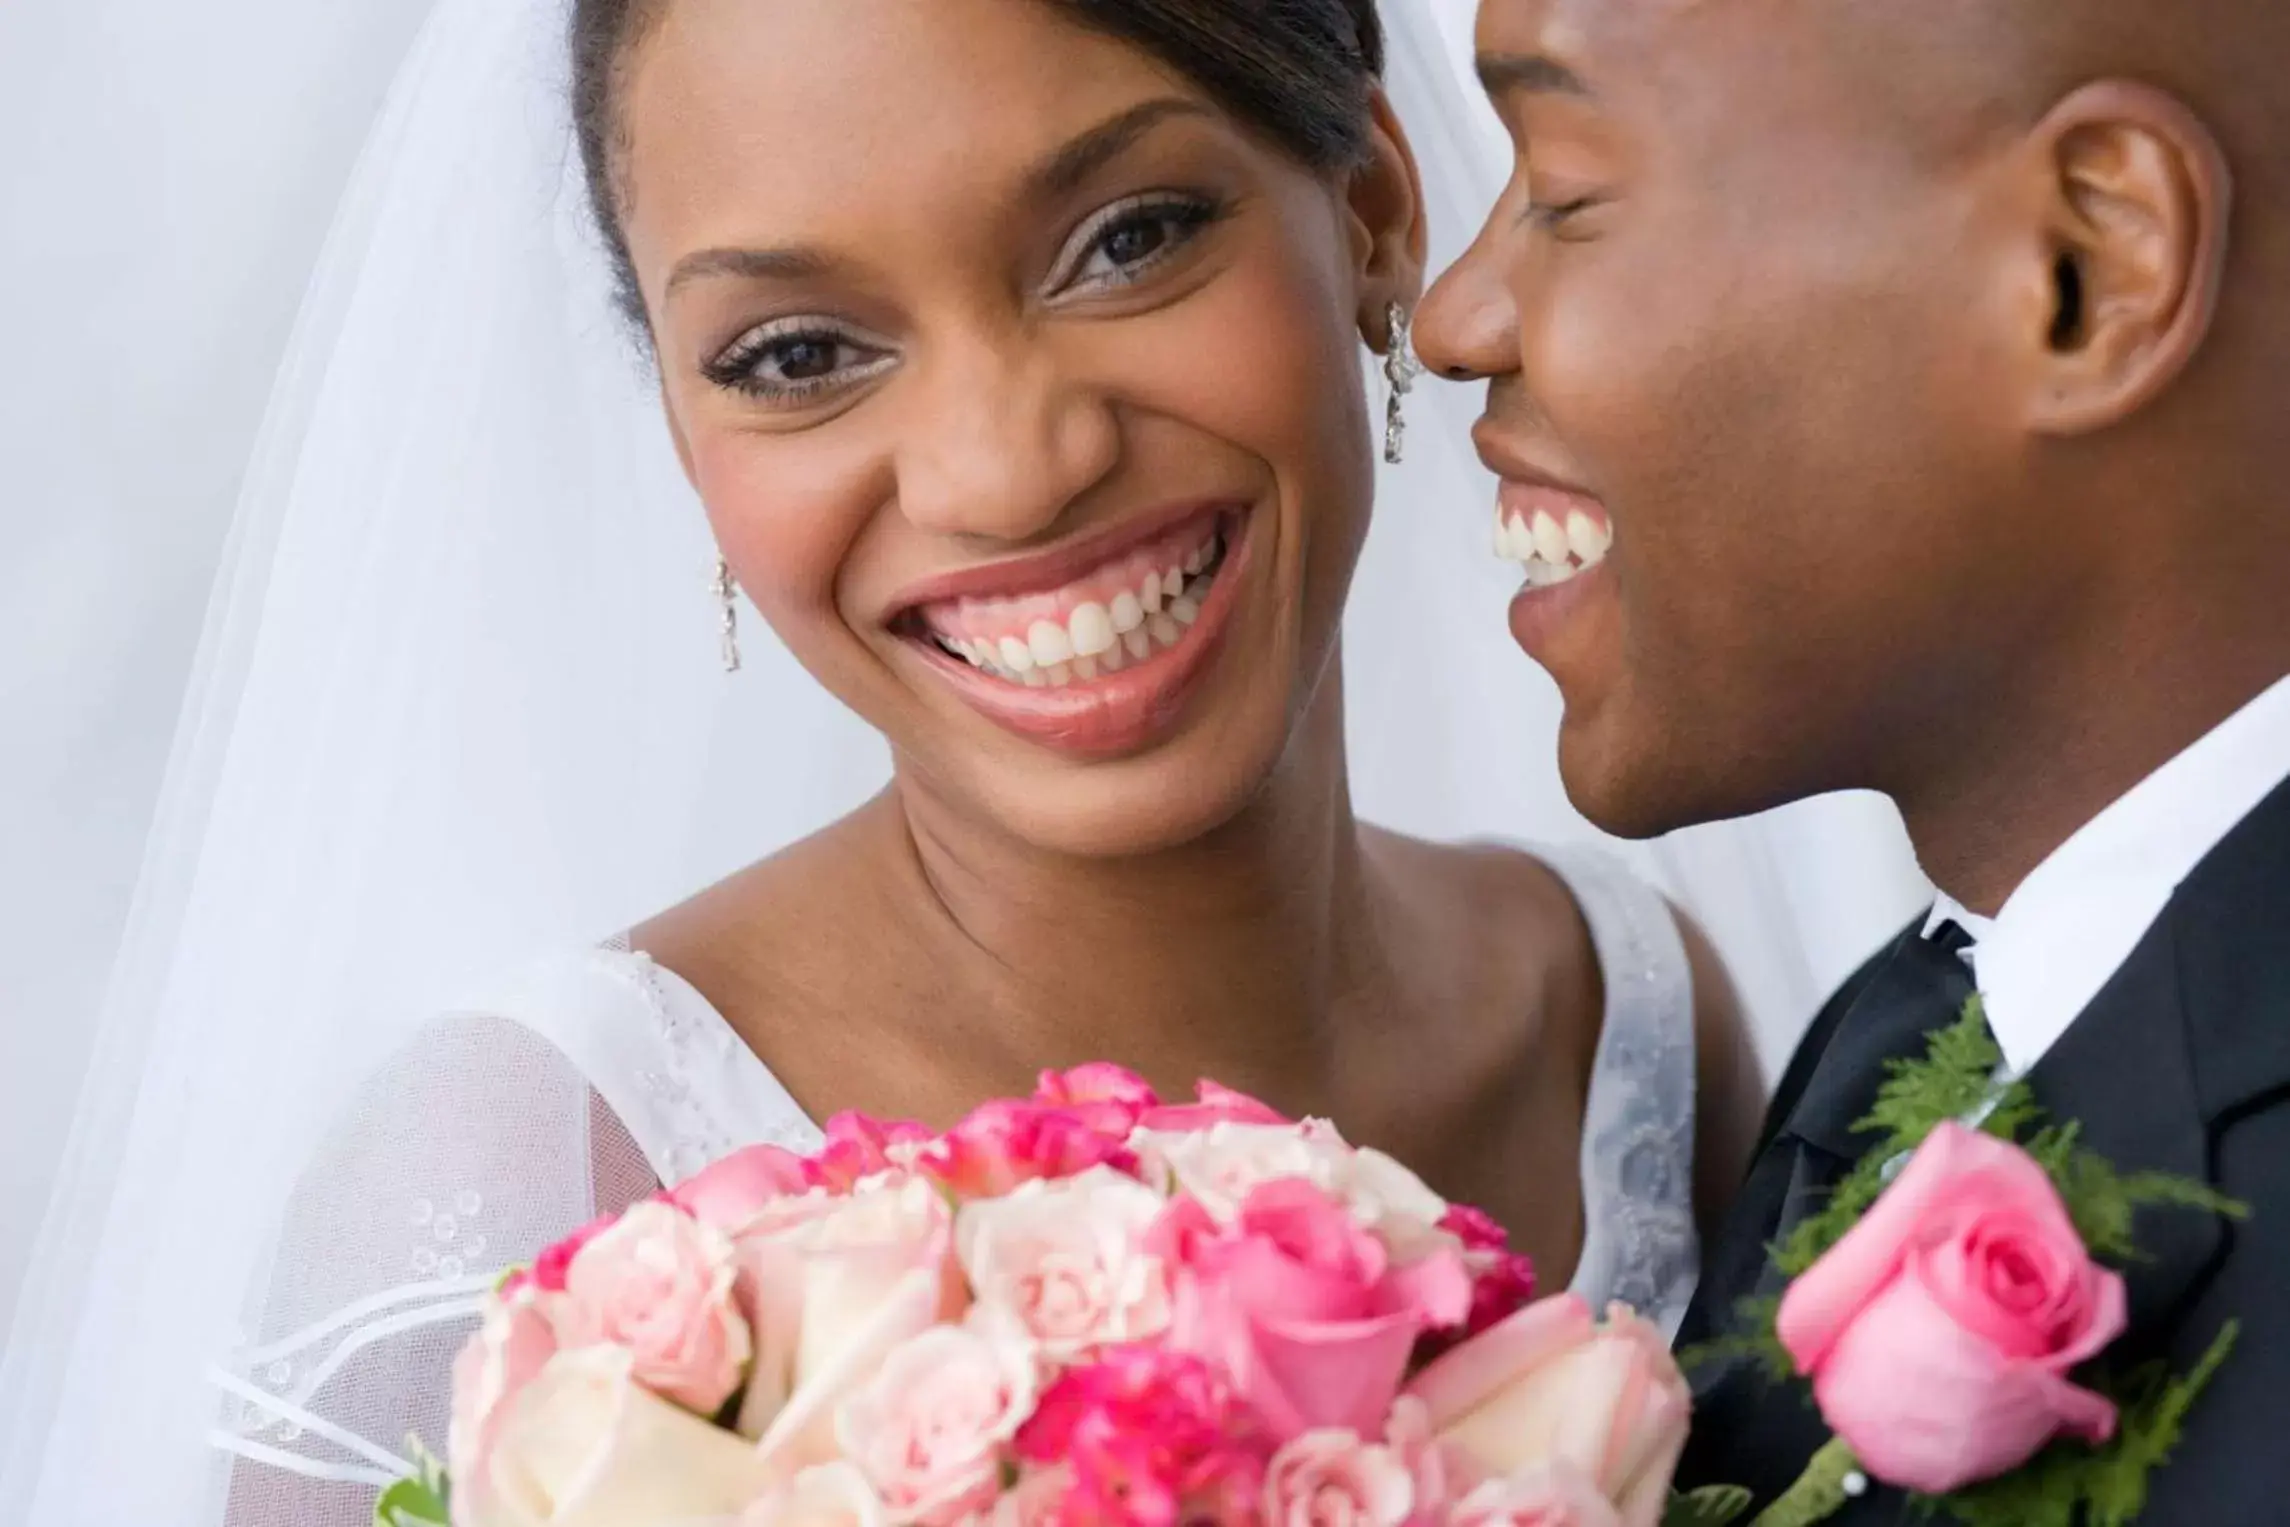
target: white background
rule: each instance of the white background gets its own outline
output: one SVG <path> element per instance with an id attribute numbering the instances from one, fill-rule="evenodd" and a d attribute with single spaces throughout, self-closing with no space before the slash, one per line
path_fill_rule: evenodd
<path id="1" fill-rule="evenodd" d="M 0 330 L 10 343 L 0 382 L 0 924 L 0 1330 L 65 1140 L 110 955 L 132 898 L 137 866 L 245 461 L 313 261 L 366 129 L 427 7 L 414 0 L 18 0 L 0 8 Z M 1920 891 L 1892 821 L 1865 802 L 1819 802 L 1774 825 L 1787 907 L 1741 907 L 1739 916 L 1786 915 L 1804 928 L 1814 968 L 1791 984 L 1818 991 L 1907 913 Z M 1773 1005 L 1759 1015 L 1768 1059 L 1783 1055 L 1805 1013 Z M 1445 16 L 1466 16 L 1471 0 L 1432 0 Z"/>

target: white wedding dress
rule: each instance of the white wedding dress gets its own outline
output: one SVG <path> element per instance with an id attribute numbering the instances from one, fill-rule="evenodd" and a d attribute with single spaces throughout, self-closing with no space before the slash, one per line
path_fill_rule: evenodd
<path id="1" fill-rule="evenodd" d="M 480 1012 L 437 1022 L 368 1084 L 296 1189 L 254 1339 L 212 1375 L 227 1399 L 215 1443 L 236 1456 L 226 1527 L 364 1527 L 376 1487 L 407 1467 L 401 1438 L 443 1446 L 451 1358 L 472 1328 L 479 1300 L 502 1272 L 598 1214 L 612 1212 L 742 1146 L 763 1141 L 806 1152 L 819 1142 L 818 1128 L 714 1008 L 680 977 L 623 941 L 543 961 L 514 980 Z M 1621 1299 L 1669 1327 L 1692 1295 L 1698 1252 L 1691 1199 L 1695 1074 L 1692 985 L 1683 944 L 1666 902 L 1643 883 L 1595 853 L 1545 855 L 1575 893 L 1605 974 L 1606 1002 L 1579 1157 L 1587 1237 L 1573 1287 L 1598 1302 Z"/>

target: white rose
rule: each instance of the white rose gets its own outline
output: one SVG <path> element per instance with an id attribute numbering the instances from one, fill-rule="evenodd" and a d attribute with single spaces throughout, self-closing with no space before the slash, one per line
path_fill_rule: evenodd
<path id="1" fill-rule="evenodd" d="M 1357 1221 L 1384 1240 L 1402 1263 L 1418 1259 L 1446 1234 L 1438 1229 L 1449 1206 L 1410 1170 L 1381 1151 L 1352 1147 L 1327 1121 L 1309 1120 L 1293 1125 L 1218 1123 L 1204 1130 L 1184 1132 L 1138 1130 L 1130 1143 L 1144 1160 L 1161 1170 L 1220 1221 L 1230 1221 L 1253 1188 L 1272 1180 L 1304 1179 L 1345 1204 Z"/>
<path id="2" fill-rule="evenodd" d="M 1026 1182 L 1005 1198 L 974 1201 L 958 1211 L 955 1228 L 957 1253 L 973 1289 L 976 1313 L 1012 1322 L 1055 1360 L 1068 1360 L 1095 1346 L 1147 1339 L 1163 1332 L 1171 1318 L 1167 1274 L 1162 1262 L 1142 1249 L 1145 1234 L 1166 1205 L 1161 1196 L 1123 1173 L 1099 1166 L 1069 1180 Z"/>
<path id="3" fill-rule="evenodd" d="M 849 1462 L 835 1462 L 806 1469 L 790 1483 L 750 1509 L 740 1527 L 887 1527 L 889 1519 L 882 1500 L 863 1474 Z"/>
<path id="4" fill-rule="evenodd" d="M 751 1447 L 737 1435 L 714 1427 L 643 1388 L 634 1377 L 634 1357 L 622 1348 L 596 1347 L 560 1353 L 517 1395 L 486 1459 L 483 1486 L 456 1503 L 457 1527 L 622 1527 L 735 1517 L 764 1494 L 769 1480 Z"/>

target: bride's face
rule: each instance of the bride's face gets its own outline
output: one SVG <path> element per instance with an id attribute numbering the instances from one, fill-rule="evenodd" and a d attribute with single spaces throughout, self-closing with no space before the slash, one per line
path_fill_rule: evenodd
<path id="1" fill-rule="evenodd" d="M 1379 126 L 1367 170 L 1323 175 L 1288 157 L 1149 54 L 1073 25 L 1034 0 L 677 0 L 636 43 L 621 89 L 623 223 L 657 343 L 665 400 L 686 466 L 742 587 L 806 668 L 889 737 L 909 783 L 1038 844 L 1081 853 L 1137 852 L 1194 838 L 1230 817 L 1263 785 L 1333 667 L 1340 613 L 1370 511 L 1373 439 L 1360 368 L 1362 333 L 1417 280 L 1413 175 L 1393 131 Z"/>

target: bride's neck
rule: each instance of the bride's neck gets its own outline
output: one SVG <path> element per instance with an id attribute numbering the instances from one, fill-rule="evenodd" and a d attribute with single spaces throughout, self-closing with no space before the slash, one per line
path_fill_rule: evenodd
<path id="1" fill-rule="evenodd" d="M 1348 793 L 1339 680 L 1332 673 L 1273 776 L 1242 813 L 1203 838 L 1149 855 L 1091 860 L 1044 852 L 955 818 L 919 792 L 899 786 L 883 801 L 882 824 L 904 856 L 896 881 L 922 924 L 941 935 L 937 974 L 991 1032 L 974 1039 L 1018 1055 L 1048 1059 L 1113 1058 L 1181 1084 L 1210 1073 L 1233 1085 L 1311 1071 L 1329 1053 L 1332 1012 L 1344 997 L 1375 986 L 1381 967 L 1362 841 Z"/>

